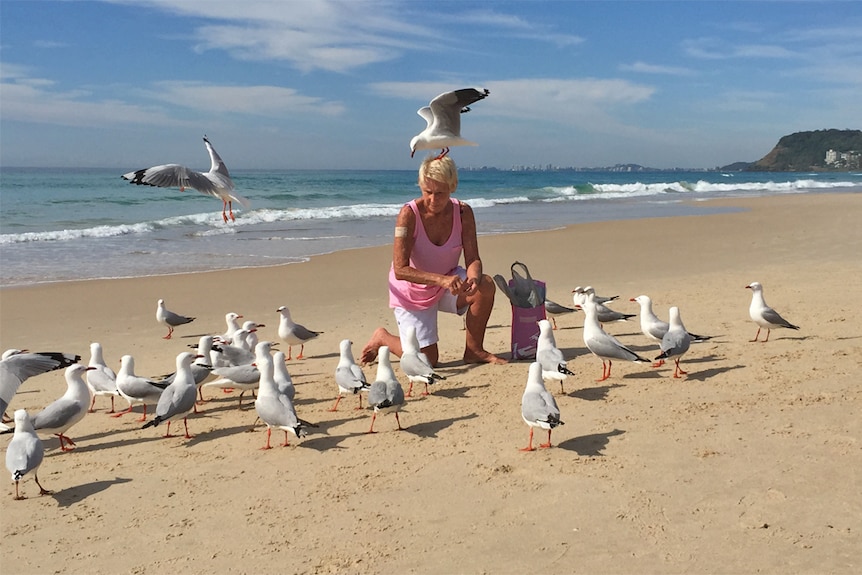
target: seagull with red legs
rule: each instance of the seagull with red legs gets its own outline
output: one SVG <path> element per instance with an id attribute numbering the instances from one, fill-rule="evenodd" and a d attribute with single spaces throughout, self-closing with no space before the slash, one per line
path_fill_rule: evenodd
<path id="1" fill-rule="evenodd" d="M 752 298 L 749 310 L 750 319 L 758 325 L 758 330 L 755 337 L 751 342 L 757 342 L 761 329 L 767 329 L 766 337 L 762 343 L 767 343 L 772 329 L 783 328 L 798 330 L 801 328 L 791 323 L 786 320 L 773 309 L 766 304 L 763 295 L 763 286 L 758 282 L 753 282 L 744 288 L 752 290 Z"/>
<path id="2" fill-rule="evenodd" d="M 188 431 L 187 416 L 194 409 L 197 396 L 197 388 L 191 366 L 194 361 L 202 356 L 183 351 L 176 358 L 176 371 L 173 380 L 161 394 L 156 407 L 156 414 L 153 419 L 143 425 L 142 429 L 157 426 L 163 422 L 167 422 L 167 428 L 164 437 L 171 437 L 170 430 L 171 421 L 182 418 L 185 430 L 185 438 L 192 438 Z"/>
<path id="3" fill-rule="evenodd" d="M 548 392 L 544 385 L 542 374 L 543 369 L 539 362 L 534 362 L 530 365 L 524 393 L 522 397 L 521 411 L 522 417 L 529 427 L 530 431 L 528 447 L 521 448 L 521 451 L 534 451 L 535 449 L 532 444 L 534 428 L 539 428 L 548 431 L 548 441 L 538 446 L 542 448 L 551 448 L 551 433 L 554 428 L 565 423 L 560 420 L 560 411 L 552 394 Z"/>
<path id="4" fill-rule="evenodd" d="M 409 325 L 401 339 L 402 353 L 399 364 L 401 369 L 408 378 L 410 385 L 406 396 L 412 396 L 413 383 L 422 383 L 425 387 L 421 395 L 429 395 L 428 386 L 439 380 L 446 380 L 444 376 L 438 374 L 431 365 L 426 354 L 421 351 L 414 327 Z"/>
<path id="5" fill-rule="evenodd" d="M 132 184 L 143 185 L 165 188 L 178 187 L 182 193 L 187 187 L 195 189 L 201 193 L 221 199 L 223 203 L 223 209 L 222 216 L 225 223 L 236 220 L 232 210 L 232 204 L 235 200 L 247 209 L 250 203 L 246 198 L 235 192 L 235 187 L 227 168 L 221 158 L 217 153 L 205 135 L 203 140 L 211 160 L 211 169 L 205 173 L 192 170 L 183 165 L 175 164 L 160 165 L 127 173 L 121 176 Z"/>
<path id="6" fill-rule="evenodd" d="M 350 393 L 358 396 L 359 404 L 355 409 L 362 410 L 362 392 L 367 391 L 369 387 L 366 377 L 361 368 L 356 362 L 352 354 L 352 343 L 349 339 L 345 339 L 340 342 L 340 359 L 335 371 L 335 379 L 339 392 L 336 400 L 330 411 L 337 411 L 337 407 L 344 394 Z"/>
<path id="7" fill-rule="evenodd" d="M 114 414 L 110 417 L 120 417 L 127 413 L 132 412 L 134 406 L 139 404 L 143 406 L 143 413 L 138 422 L 144 422 L 147 418 L 147 404 L 157 404 L 163 391 L 169 384 L 152 380 L 135 374 L 135 361 L 131 355 L 124 355 L 121 359 L 121 366 L 117 376 L 117 388 L 120 393 L 129 403 L 129 407 L 125 410 Z"/>
<path id="8" fill-rule="evenodd" d="M 92 369 L 87 371 L 86 380 L 88 386 L 91 392 L 92 398 L 89 412 L 93 413 L 95 401 L 97 396 L 109 396 L 111 401 L 111 410 L 107 413 L 115 413 L 115 398 L 120 396 L 116 383 L 116 374 L 105 362 L 103 356 L 103 350 L 101 344 L 93 341 L 90 345 L 90 359 L 88 365 Z"/>
<path id="9" fill-rule="evenodd" d="M 468 106 L 489 96 L 489 90 L 485 89 L 466 88 L 443 93 L 434 98 L 428 106 L 420 108 L 417 112 L 426 122 L 426 128 L 410 141 L 411 157 L 419 150 L 430 149 L 441 149 L 439 157 L 445 156 L 451 146 L 476 146 L 477 144 L 461 137 L 460 130 L 460 114 L 470 111 Z"/>
<path id="10" fill-rule="evenodd" d="M 680 368 L 679 363 L 682 357 L 689 349 L 693 337 L 686 330 L 681 319 L 678 307 L 674 306 L 669 308 L 669 329 L 664 335 L 660 344 L 661 352 L 655 359 L 658 360 L 672 359 L 675 363 L 674 378 L 679 378 L 680 374 L 684 375 L 688 374 Z"/>
<path id="11" fill-rule="evenodd" d="M 36 433 L 31 420 L 27 411 L 23 409 L 15 410 L 14 418 L 15 424 L 13 438 L 7 446 L 5 459 L 7 469 L 10 473 L 15 484 L 15 500 L 25 499 L 19 492 L 19 482 L 24 476 L 32 471 L 36 483 L 40 490 L 40 496 L 52 493 L 42 486 L 38 478 L 38 470 L 44 458 L 44 446 Z"/>
<path id="12" fill-rule="evenodd" d="M 69 429 L 82 420 L 87 413 L 91 402 L 90 390 L 83 378 L 84 374 L 93 368 L 79 364 L 75 364 L 66 368 L 64 375 L 67 385 L 67 389 L 63 396 L 56 400 L 34 415 L 32 421 L 34 429 L 39 433 L 45 435 L 55 435 L 59 438 L 61 451 L 69 451 L 76 444 L 65 434 Z"/>
<path id="13" fill-rule="evenodd" d="M 292 360 L 292 346 L 296 345 L 300 345 L 300 352 L 295 359 L 303 359 L 304 343 L 318 337 L 322 332 L 313 331 L 300 324 L 293 321 L 289 308 L 282 306 L 276 310 L 280 315 L 278 334 L 283 341 L 288 344 L 287 360 Z"/>
<path id="14" fill-rule="evenodd" d="M 624 345 L 615 338 L 603 330 L 596 315 L 596 306 L 592 294 L 588 294 L 582 304 L 575 304 L 585 311 L 585 318 L 583 332 L 583 337 L 586 347 L 597 357 L 602 360 L 603 368 L 603 373 L 598 382 L 605 381 L 611 375 L 612 360 L 621 360 L 642 363 L 650 363 L 650 360 L 646 359 Z"/>
<path id="15" fill-rule="evenodd" d="M 288 433 L 293 433 L 295 437 L 300 438 L 307 436 L 307 431 L 304 423 L 297 416 L 293 401 L 285 394 L 280 392 L 274 377 L 274 362 L 271 352 L 271 342 L 263 341 L 256 346 L 256 358 L 255 362 L 260 372 L 260 383 L 258 395 L 254 404 L 258 417 L 267 425 L 267 437 L 265 446 L 261 449 L 266 450 L 271 449 L 270 439 L 273 428 L 284 431 L 284 442 L 281 447 L 290 446 Z"/>
<path id="16" fill-rule="evenodd" d="M 370 427 L 368 433 L 375 433 L 373 427 L 378 413 L 394 413 L 399 431 L 405 430 L 400 423 L 400 419 L 398 413 L 402 410 L 405 403 L 405 393 L 391 366 L 390 357 L 390 350 L 388 346 L 381 346 L 378 350 L 378 366 L 375 381 L 371 384 L 368 394 L 368 403 L 374 410 Z"/>
<path id="17" fill-rule="evenodd" d="M 164 299 L 159 299 L 157 303 L 156 319 L 160 323 L 166 326 L 169 329 L 167 335 L 163 336 L 163 339 L 171 339 L 175 327 L 190 323 L 197 318 L 189 317 L 178 314 L 166 309 Z"/>

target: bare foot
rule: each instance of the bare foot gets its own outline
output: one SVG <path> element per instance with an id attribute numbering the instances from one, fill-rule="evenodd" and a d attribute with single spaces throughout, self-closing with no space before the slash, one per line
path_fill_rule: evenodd
<path id="1" fill-rule="evenodd" d="M 503 364 L 507 364 L 508 360 L 495 355 L 489 352 L 483 350 L 479 352 L 465 351 L 463 358 L 464 364 L 477 364 L 482 363 Z"/>
<path id="2" fill-rule="evenodd" d="M 360 364 L 372 364 L 377 358 L 379 348 L 383 345 L 385 345 L 385 336 L 389 335 L 386 329 L 382 327 L 380 327 L 375 330 L 370 339 L 363 349 L 360 358 Z"/>

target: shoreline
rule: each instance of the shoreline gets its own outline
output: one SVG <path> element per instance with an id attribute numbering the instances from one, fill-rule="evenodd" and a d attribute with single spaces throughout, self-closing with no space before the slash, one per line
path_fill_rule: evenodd
<path id="1" fill-rule="evenodd" d="M 410 398 L 400 418 L 407 431 L 397 433 L 392 415 L 377 417 L 374 435 L 367 434 L 371 414 L 347 396 L 333 413 L 338 341 L 349 337 L 356 357 L 375 327 L 394 323 L 385 292 L 392 245 L 329 253 L 303 263 L 163 276 L 66 282 L 0 289 L 0 332 L 4 346 L 80 353 L 87 360 L 90 341 L 100 341 L 110 365 L 129 352 L 141 376 L 172 372 L 175 356 L 204 333 L 223 333 L 226 311 L 265 324 L 260 338 L 277 341 L 277 306 L 288 305 L 296 321 L 323 334 L 305 346 L 306 359 L 287 363 L 296 387 L 298 416 L 320 426 L 287 448 L 262 451 L 265 428 L 253 426 L 255 412 L 237 410 L 238 393 L 204 390 L 208 402 L 187 421 L 194 439 L 162 438 L 163 428 L 142 430 L 134 418 L 106 418 L 107 399 L 97 397 L 96 410 L 68 432 L 77 449 L 61 454 L 56 438 L 46 438 L 40 481 L 53 495 L 40 497 L 29 474 L 21 483 L 25 501 L 13 501 L 8 476 L 0 500 L 0 551 L 4 573 L 175 573 L 218 572 L 369 573 L 682 572 L 787 573 L 855 573 L 862 562 L 862 503 L 857 494 L 862 460 L 862 321 L 861 194 L 787 195 L 709 200 L 710 205 L 741 208 L 723 213 L 577 224 L 556 230 L 483 236 L 479 239 L 485 274 L 510 277 L 509 266 L 517 259 L 548 286 L 548 298 L 569 306 L 574 285 L 593 285 L 600 294 L 621 296 L 611 307 L 632 314 L 640 311 L 628 298 L 648 293 L 660 318 L 676 304 L 688 329 L 714 338 L 693 346 L 681 363 L 689 375 L 676 381 L 670 369 L 615 361 L 610 379 L 597 384 L 602 364 L 584 348 L 578 312 L 558 317 L 555 338 L 575 376 L 547 388 L 556 397 L 564 424 L 553 431 L 552 448 L 522 454 L 529 430 L 519 415 L 528 362 L 463 366 L 461 319 L 442 315 L 440 355 L 445 381 L 432 387 L 430 396 Z M 774 330 L 767 344 L 749 343 L 757 327 L 748 319 L 749 282 L 763 282 L 766 301 L 801 330 Z M 63 392 L 63 374 L 51 373 L 27 380 L 9 408 L 36 411 Z M 508 357 L 511 319 L 510 303 L 498 292 L 486 339 L 487 350 Z M 608 332 L 652 360 L 658 345 L 642 335 L 636 321 L 605 325 Z M 198 318 L 164 341 L 164 328 L 155 322 L 155 303 L 161 297 L 173 311 Z M 213 525 L 224 525 L 230 535 L 213 534 Z M 371 381 L 374 365 L 363 368 Z"/>

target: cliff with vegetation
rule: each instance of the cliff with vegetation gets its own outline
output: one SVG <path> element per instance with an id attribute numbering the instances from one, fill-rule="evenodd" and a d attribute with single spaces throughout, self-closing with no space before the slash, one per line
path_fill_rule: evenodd
<path id="1" fill-rule="evenodd" d="M 862 169 L 862 130 L 845 130 L 829 129 L 794 133 L 781 138 L 776 146 L 764 157 L 748 166 L 747 171 L 779 171 L 783 172 L 804 171 L 845 171 Z"/>

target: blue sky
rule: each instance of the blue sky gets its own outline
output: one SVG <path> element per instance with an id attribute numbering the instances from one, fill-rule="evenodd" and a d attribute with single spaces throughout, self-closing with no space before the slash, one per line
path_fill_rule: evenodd
<path id="1" fill-rule="evenodd" d="M 425 127 L 416 110 L 442 91 L 471 86 L 489 88 L 492 94 L 462 117 L 462 135 L 480 146 L 453 149 L 452 155 L 461 166 L 563 165 L 584 167 L 631 163 L 663 168 L 698 168 L 759 159 L 785 134 L 806 130 L 862 128 L 862 2 L 666 2 L 311 0 L 124 0 L 97 2 L 29 0 L 0 1 L 0 166 L 112 167 L 124 171 L 172 161 L 207 170 L 208 160 L 200 138 L 206 133 L 231 169 L 284 168 L 413 169 L 420 158 L 410 159 L 409 140 Z"/>

